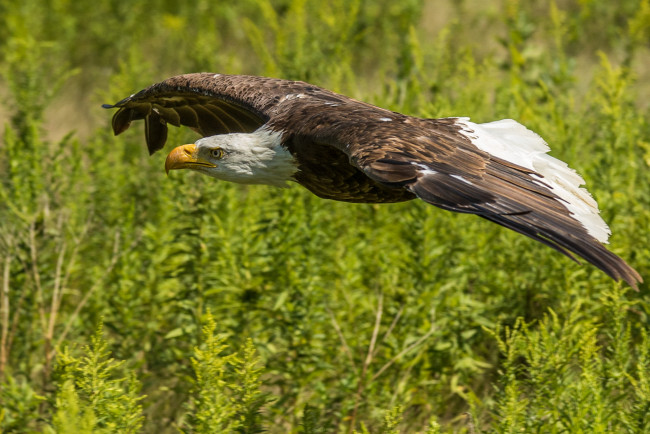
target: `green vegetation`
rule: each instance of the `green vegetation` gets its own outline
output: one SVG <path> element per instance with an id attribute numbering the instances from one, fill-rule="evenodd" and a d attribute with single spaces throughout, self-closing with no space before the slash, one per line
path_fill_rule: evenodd
<path id="1" fill-rule="evenodd" d="M 650 428 L 650 356 L 648 283 L 637 293 L 588 265 L 578 265 L 546 247 L 473 216 L 452 214 L 418 202 L 379 206 L 338 203 L 318 199 L 305 190 L 231 185 L 189 172 L 163 173 L 164 152 L 148 157 L 140 124 L 115 139 L 110 130 L 110 113 L 100 108 L 167 76 L 196 71 L 258 74 L 305 80 L 390 109 L 424 117 L 469 116 L 479 123 L 511 116 L 539 133 L 551 144 L 554 154 L 583 174 L 613 232 L 610 247 L 650 280 L 650 1 L 642 0 L 477 1 L 293 0 L 91 2 L 0 0 L 0 61 L 3 133 L 0 149 L 0 429 L 4 432 L 374 432 L 648 432 Z M 194 141 L 191 130 L 170 130 L 169 146 Z"/>

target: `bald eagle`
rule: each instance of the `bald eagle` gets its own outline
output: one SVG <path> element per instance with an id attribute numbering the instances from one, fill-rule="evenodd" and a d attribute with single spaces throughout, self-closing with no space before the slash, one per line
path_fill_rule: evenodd
<path id="1" fill-rule="evenodd" d="M 622 259 L 604 248 L 611 231 L 599 214 L 597 203 L 586 189 L 579 187 L 585 181 L 565 163 L 548 155 L 549 147 L 542 138 L 510 118 L 478 125 L 463 117 L 427 119 L 408 116 L 371 105 L 304 82 L 252 76 L 196 73 L 172 77 L 104 108 L 118 108 L 112 119 L 113 132 L 117 135 L 128 129 L 132 121 L 144 119 L 146 142 L 150 155 L 163 148 L 167 137 L 167 124 L 188 126 L 203 137 L 194 143 L 177 147 L 170 152 L 165 163 L 165 170 L 190 169 L 223 180 L 240 183 L 282 186 L 288 181 L 297 182 L 319 197 L 347 202 L 380 203 L 400 202 L 417 198 L 446 210 L 475 214 L 547 245 L 575 260 L 576 255 L 595 265 L 616 280 L 622 279 L 637 290 L 642 277 Z"/>

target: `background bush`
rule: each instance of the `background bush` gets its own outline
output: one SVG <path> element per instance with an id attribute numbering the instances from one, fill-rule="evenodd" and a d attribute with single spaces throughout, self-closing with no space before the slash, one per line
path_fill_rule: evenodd
<path id="1" fill-rule="evenodd" d="M 650 51 L 650 4 L 648 0 L 539 2 L 510 0 L 481 1 L 293 0 L 91 2 L 0 0 L 0 58 L 3 134 L 0 153 L 0 426 L 3 432 L 306 432 L 642 432 L 650 429 L 650 344 L 648 338 L 648 285 L 636 293 L 589 265 L 580 266 L 544 246 L 472 216 L 452 214 L 418 202 L 389 205 L 355 205 L 322 200 L 295 186 L 287 190 L 227 184 L 192 173 L 163 174 L 164 151 L 148 158 L 139 124 L 116 139 L 110 130 L 110 113 L 99 108 L 171 75 L 196 71 L 257 74 L 305 80 L 393 110 L 424 117 L 469 116 L 479 123 L 511 116 L 539 133 L 552 145 L 553 153 L 583 174 L 613 232 L 610 248 L 650 278 Z M 193 142 L 191 130 L 173 130 L 167 143 Z"/>

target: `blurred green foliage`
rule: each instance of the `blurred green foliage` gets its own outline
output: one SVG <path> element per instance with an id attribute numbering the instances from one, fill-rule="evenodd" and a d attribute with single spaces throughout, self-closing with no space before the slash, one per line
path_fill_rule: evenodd
<path id="1" fill-rule="evenodd" d="M 226 184 L 194 173 L 163 174 L 164 152 L 148 158 L 139 124 L 117 139 L 110 132 L 110 113 L 99 109 L 99 102 L 113 102 L 169 75 L 197 71 L 256 74 L 306 80 L 388 108 L 423 117 L 470 116 L 479 123 L 511 116 L 539 133 L 552 145 L 553 153 L 583 174 L 613 232 L 611 248 L 647 278 L 650 274 L 650 112 L 647 75 L 650 34 L 649 0 L 478 1 L 294 0 L 92 2 L 0 0 L 0 90 L 5 115 L 0 155 L 0 422 L 2 432 L 260 432 L 642 432 L 650 430 L 650 343 L 648 339 L 648 284 L 636 294 L 589 265 L 578 266 L 550 249 L 473 216 L 451 214 L 417 202 L 389 205 L 354 205 L 321 200 L 296 186 L 287 190 Z M 70 119 L 89 111 L 90 124 L 50 123 L 47 118 Z M 192 132 L 173 130 L 167 143 L 193 141 Z"/>

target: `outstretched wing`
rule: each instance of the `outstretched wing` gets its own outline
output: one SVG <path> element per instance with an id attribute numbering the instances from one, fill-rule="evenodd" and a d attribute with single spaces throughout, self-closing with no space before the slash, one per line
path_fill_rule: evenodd
<path id="1" fill-rule="evenodd" d="M 289 96 L 303 93 L 325 91 L 309 84 L 302 82 L 251 76 L 204 73 L 196 73 L 173 77 L 151 86 L 112 105 L 105 103 L 104 108 L 119 108 L 113 117 L 112 124 L 113 131 L 117 135 L 128 129 L 133 120 L 144 120 L 146 141 L 150 155 L 163 148 L 167 138 L 167 124 L 188 126 L 203 136 L 240 132 L 252 132 L 267 122 L 274 109 Z"/>
<path id="2" fill-rule="evenodd" d="M 419 119 L 381 110 L 358 106 L 343 116 L 319 115 L 308 125 L 303 125 L 303 136 L 312 131 L 319 142 L 327 142 L 348 154 L 351 162 L 373 180 L 387 186 L 406 189 L 424 201 L 447 210 L 475 214 L 541 242 L 574 259 L 579 256 L 601 269 L 616 280 L 623 279 L 636 289 L 642 277 L 624 261 L 604 247 L 610 233 L 608 226 L 599 215 L 597 204 L 586 190 L 579 187 L 585 181 L 564 163 L 546 154 L 550 149 L 541 137 L 511 119 L 484 124 L 475 124 L 464 118 Z"/>

